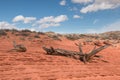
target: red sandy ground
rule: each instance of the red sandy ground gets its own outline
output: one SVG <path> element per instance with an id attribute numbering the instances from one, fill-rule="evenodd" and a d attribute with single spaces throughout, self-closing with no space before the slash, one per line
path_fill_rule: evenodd
<path id="1" fill-rule="evenodd" d="M 60 48 L 69 50 L 78 51 L 78 49 L 75 45 L 74 43 L 78 41 L 71 41 L 64 38 L 63 37 L 62 41 L 57 41 L 43 36 L 42 35 L 40 39 L 35 39 L 31 41 L 27 40 L 23 41 L 18 38 L 20 37 L 11 36 L 13 37 L 7 38 L 9 39 L 2 37 L 0 39 L 0 80 L 120 80 L 120 50 L 119 43 L 117 47 L 110 47 L 98 53 L 103 57 L 90 63 L 84 64 L 83 62 L 69 58 L 61 56 L 56 56 L 46 55 L 45 51 L 42 48 L 42 46 L 48 46 L 46 47 L 52 46 L 56 48 Z M 16 42 L 24 44 L 27 48 L 28 49 L 27 52 L 23 53 L 15 52 L 6 52 L 9 51 L 12 47 L 13 49 L 12 42 L 14 40 L 16 40 Z M 86 52 L 93 48 L 93 46 L 89 45 L 85 45 L 87 46 L 83 46 L 84 51 Z"/>

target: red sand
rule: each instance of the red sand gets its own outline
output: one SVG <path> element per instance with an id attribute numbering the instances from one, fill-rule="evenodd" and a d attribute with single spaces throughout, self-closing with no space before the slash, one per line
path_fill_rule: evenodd
<path id="1" fill-rule="evenodd" d="M 98 53 L 103 57 L 93 62 L 85 64 L 78 60 L 76 60 L 69 58 L 60 56 L 56 56 L 46 55 L 44 49 L 43 51 L 42 46 L 52 46 L 56 48 L 61 48 L 69 50 L 78 51 L 78 48 L 73 44 L 78 41 L 71 41 L 63 38 L 62 41 L 56 41 L 48 38 L 44 38 L 44 36 L 43 36 L 39 39 L 35 39 L 31 41 L 26 40 L 24 41 L 19 40 L 19 36 L 18 38 L 17 36 L 15 40 L 19 43 L 23 43 L 27 47 L 28 51 L 24 53 L 14 52 L 6 52 L 12 48 L 12 40 L 14 40 L 14 37 L 8 38 L 10 39 L 3 38 L 5 37 L 0 38 L 0 80 L 120 80 L 120 48 L 119 46 L 115 47 L 110 47 Z M 87 45 L 86 44 L 83 48 L 85 52 L 89 51 L 93 46 Z"/>

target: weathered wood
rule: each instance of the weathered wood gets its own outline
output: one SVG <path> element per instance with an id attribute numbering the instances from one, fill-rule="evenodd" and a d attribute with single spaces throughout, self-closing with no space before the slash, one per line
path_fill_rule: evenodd
<path id="1" fill-rule="evenodd" d="M 24 45 L 20 44 L 16 44 L 15 40 L 14 42 L 13 40 L 13 47 L 15 47 L 7 52 L 26 52 L 27 50 L 27 49 Z"/>
<path id="2" fill-rule="evenodd" d="M 105 45 L 103 46 L 102 46 L 96 49 L 93 49 L 91 52 L 87 54 L 87 59 L 86 57 L 87 61 L 93 56 L 97 54 L 97 53 L 110 46 L 111 45 Z"/>
<path id="3" fill-rule="evenodd" d="M 83 55 L 83 52 L 81 43 L 77 44 L 76 42 L 75 45 L 79 47 L 79 54 L 82 55 Z"/>
<path id="4" fill-rule="evenodd" d="M 70 57 L 75 59 L 79 59 L 80 58 L 79 54 L 80 56 L 79 52 L 74 51 L 70 51 L 62 49 L 55 49 L 52 47 L 48 48 L 44 47 L 43 48 L 47 53 L 49 55 L 56 55 L 61 56 Z"/>
<path id="5" fill-rule="evenodd" d="M 79 46 L 79 51 L 81 52 L 71 51 L 70 51 L 62 49 L 55 49 L 52 47 L 48 48 L 44 47 L 43 48 L 47 53 L 49 55 L 55 55 L 68 57 L 81 60 L 82 61 L 85 63 L 87 62 L 99 52 L 106 48 L 110 46 L 111 45 L 105 45 L 100 47 L 96 49 L 96 45 L 91 52 L 87 53 L 83 53 L 81 46 L 81 43 L 80 45 L 76 45 Z"/>

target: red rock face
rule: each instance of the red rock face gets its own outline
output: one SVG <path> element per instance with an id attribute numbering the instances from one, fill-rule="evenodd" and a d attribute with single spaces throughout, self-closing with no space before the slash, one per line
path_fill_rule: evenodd
<path id="1" fill-rule="evenodd" d="M 61 48 L 69 50 L 78 51 L 78 49 L 75 45 L 74 43 L 80 42 L 78 41 L 72 41 L 65 39 L 67 38 L 62 38 L 62 41 L 59 41 L 48 38 L 47 39 L 45 35 L 41 35 L 40 39 L 36 39 L 28 40 L 26 36 L 24 41 L 20 40 L 20 36 L 14 36 L 10 34 L 9 33 L 10 38 L 2 37 L 0 39 L 0 79 L 3 80 L 120 80 L 120 46 L 116 47 L 110 47 L 104 50 L 97 54 L 102 56 L 102 58 L 93 60 L 92 62 L 85 64 L 79 61 L 80 60 L 75 60 L 73 59 L 60 56 L 58 56 L 46 55 L 45 51 L 42 48 L 42 46 L 52 46 L 56 48 Z M 6 52 L 12 48 L 13 48 L 12 43 L 13 40 L 16 40 L 17 44 L 18 43 L 24 44 L 27 48 L 27 52 L 21 52 L 23 53 L 15 52 L 8 52 L 10 53 Z M 85 45 L 82 47 L 85 53 L 91 50 L 94 46 L 95 45 Z"/>

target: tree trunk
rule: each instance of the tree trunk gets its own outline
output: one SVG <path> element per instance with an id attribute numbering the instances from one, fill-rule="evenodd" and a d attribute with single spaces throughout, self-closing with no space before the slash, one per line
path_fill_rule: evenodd
<path id="1" fill-rule="evenodd" d="M 87 62 L 99 52 L 106 48 L 110 46 L 111 45 L 105 45 L 100 47 L 96 49 L 94 49 L 97 47 L 94 47 L 94 48 L 91 52 L 87 53 L 88 54 L 83 53 L 81 46 L 79 46 L 79 51 L 81 52 L 71 51 L 70 51 L 62 49 L 55 49 L 52 47 L 48 48 L 44 47 L 43 48 L 47 53 L 49 55 L 55 55 L 68 57 L 72 58 L 83 61 L 85 64 Z"/>

